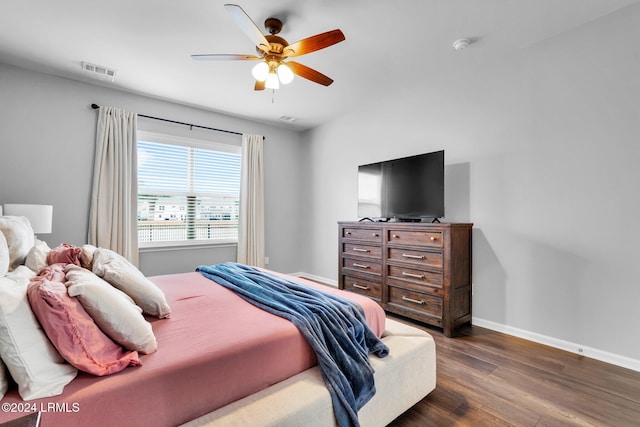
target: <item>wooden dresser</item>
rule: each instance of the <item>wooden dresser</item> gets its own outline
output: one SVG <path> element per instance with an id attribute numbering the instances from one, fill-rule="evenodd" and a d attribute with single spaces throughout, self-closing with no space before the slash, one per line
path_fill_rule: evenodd
<path id="1" fill-rule="evenodd" d="M 472 224 L 463 223 L 339 222 L 339 288 L 368 296 L 378 302 L 387 311 L 442 328 L 445 335 L 451 337 L 456 327 L 471 321 L 471 244 Z"/>

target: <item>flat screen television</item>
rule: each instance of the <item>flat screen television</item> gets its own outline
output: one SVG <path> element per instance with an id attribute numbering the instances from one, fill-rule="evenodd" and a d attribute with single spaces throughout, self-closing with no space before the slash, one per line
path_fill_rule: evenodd
<path id="1" fill-rule="evenodd" d="M 358 215 L 361 219 L 411 221 L 435 220 L 444 217 L 444 150 L 358 166 Z"/>

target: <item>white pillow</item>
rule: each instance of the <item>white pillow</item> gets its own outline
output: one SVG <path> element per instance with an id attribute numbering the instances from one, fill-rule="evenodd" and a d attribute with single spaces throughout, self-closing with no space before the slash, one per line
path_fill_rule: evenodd
<path id="1" fill-rule="evenodd" d="M 10 262 L 10 255 L 9 250 L 6 239 L 2 231 L 0 231 L 0 278 L 7 274 Z"/>
<path id="2" fill-rule="evenodd" d="M 37 274 L 40 270 L 48 265 L 47 260 L 47 255 L 51 250 L 46 242 L 40 240 L 36 238 L 34 245 L 29 251 L 25 259 L 25 265 Z"/>
<path id="3" fill-rule="evenodd" d="M 29 221 L 26 217 L 16 216 L 0 216 L 0 230 L 6 239 L 9 250 L 10 257 L 9 272 L 18 266 L 24 264 L 26 256 L 30 249 L 34 246 L 35 238 L 33 230 Z"/>
<path id="4" fill-rule="evenodd" d="M 0 354 L 11 375 L 18 386 L 18 391 L 23 400 L 29 400 L 57 395 L 61 394 L 64 387 L 76 377 L 77 369 L 66 363 L 53 346 L 41 328 L 30 307 L 27 297 L 26 292 L 29 281 L 36 274 L 24 266 L 19 266 L 0 280 Z"/>
<path id="5" fill-rule="evenodd" d="M 157 351 L 157 342 L 150 323 L 145 320 L 141 310 L 128 295 L 114 287 L 90 271 L 81 267 L 69 263 L 65 268 L 67 292 L 69 296 L 76 297 L 84 308 L 101 330 L 113 340 L 128 350 L 136 351 L 147 354 Z"/>
<path id="6" fill-rule="evenodd" d="M 128 260 L 117 253 L 111 250 L 103 248 L 99 248 L 94 252 L 93 263 L 93 272 L 131 297 L 138 306 L 141 307 L 144 313 L 152 316 L 156 316 L 160 318 L 166 318 L 170 317 L 170 308 L 161 289 L 148 279 L 132 264 Z"/>

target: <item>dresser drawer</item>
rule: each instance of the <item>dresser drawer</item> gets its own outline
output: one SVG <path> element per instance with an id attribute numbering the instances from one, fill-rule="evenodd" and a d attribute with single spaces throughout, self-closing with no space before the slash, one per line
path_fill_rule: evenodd
<path id="1" fill-rule="evenodd" d="M 432 252 L 397 248 L 388 248 L 387 259 L 409 263 L 418 267 L 442 268 L 443 264 L 443 253 L 439 251 Z"/>
<path id="2" fill-rule="evenodd" d="M 418 245 L 422 246 L 442 248 L 443 244 L 442 238 L 443 236 L 442 231 L 438 230 L 413 230 L 389 229 L 387 232 L 387 241 L 388 243 L 408 245 Z"/>
<path id="3" fill-rule="evenodd" d="M 343 257 L 342 261 L 343 265 L 342 264 L 343 268 L 368 274 L 374 274 L 380 276 L 382 273 L 382 268 L 380 260 L 373 261 L 356 259 L 355 258 Z"/>
<path id="4" fill-rule="evenodd" d="M 413 269 L 394 265 L 387 265 L 387 277 L 402 280 L 421 285 L 427 285 L 441 288 L 443 283 L 443 276 L 442 272 Z"/>
<path id="5" fill-rule="evenodd" d="M 349 239 L 354 239 L 372 242 L 381 243 L 382 241 L 382 228 L 366 228 L 346 227 L 342 229 L 342 237 Z"/>
<path id="6" fill-rule="evenodd" d="M 374 299 L 380 301 L 382 297 L 382 286 L 380 281 L 368 280 L 347 275 L 343 275 L 343 281 L 344 289 L 356 293 L 361 294 Z"/>
<path id="7" fill-rule="evenodd" d="M 352 255 L 374 257 L 378 259 L 382 256 L 382 247 L 379 245 L 370 245 L 355 243 L 342 243 L 342 251 L 344 254 L 348 254 Z"/>
<path id="8" fill-rule="evenodd" d="M 403 308 L 418 313 L 439 318 L 442 318 L 443 312 L 443 299 L 439 297 L 424 294 L 393 286 L 389 286 L 388 304 Z"/>

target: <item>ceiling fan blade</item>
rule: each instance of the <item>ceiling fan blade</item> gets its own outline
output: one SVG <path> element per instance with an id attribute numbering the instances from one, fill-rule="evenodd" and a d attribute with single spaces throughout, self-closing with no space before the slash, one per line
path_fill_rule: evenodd
<path id="1" fill-rule="evenodd" d="M 295 74 L 299 76 L 325 86 L 330 86 L 333 82 L 333 80 L 327 76 L 311 68 L 293 61 L 289 61 L 285 63 L 291 70 Z"/>
<path id="2" fill-rule="evenodd" d="M 258 48 L 268 54 L 270 48 L 270 44 L 254 22 L 239 5 L 231 4 L 224 4 L 225 8 L 232 16 L 241 29 Z"/>
<path id="3" fill-rule="evenodd" d="M 256 80 L 255 82 L 254 89 L 256 91 L 260 91 L 265 89 L 265 85 L 266 81 L 260 81 Z"/>
<path id="4" fill-rule="evenodd" d="M 258 60 L 263 58 L 254 55 L 244 54 L 201 54 L 197 55 L 191 55 L 191 58 L 195 60 L 221 61 L 234 60 Z"/>
<path id="5" fill-rule="evenodd" d="M 293 57 L 302 55 L 322 49 L 330 46 L 345 40 L 345 37 L 341 30 L 336 29 L 330 31 L 306 38 L 289 45 L 284 49 L 283 56 L 288 57 Z"/>

